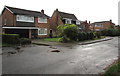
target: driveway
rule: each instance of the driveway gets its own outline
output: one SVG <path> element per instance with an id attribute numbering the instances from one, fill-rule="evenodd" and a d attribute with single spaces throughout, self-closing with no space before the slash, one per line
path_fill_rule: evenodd
<path id="1" fill-rule="evenodd" d="M 51 46 L 33 45 L 28 45 L 25 47 L 21 47 L 21 52 L 14 54 L 4 54 L 3 57 L 3 73 L 6 74 L 97 74 L 101 72 L 104 72 L 104 68 L 106 67 L 116 60 L 118 55 L 118 38 L 116 37 L 111 40 L 106 41 L 92 44 L 84 45 L 79 45 L 67 46 L 63 44 L 62 46 Z M 15 51 L 17 50 L 13 47 L 4 47 L 3 50 L 3 52 L 10 51 Z M 55 50 L 56 49 L 60 50 L 60 52 L 51 52 L 51 50 Z"/>

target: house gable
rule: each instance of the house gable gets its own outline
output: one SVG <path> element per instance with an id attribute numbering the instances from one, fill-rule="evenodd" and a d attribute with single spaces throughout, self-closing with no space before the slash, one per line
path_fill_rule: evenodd
<path id="1" fill-rule="evenodd" d="M 14 26 L 15 24 L 15 19 L 16 19 L 12 11 L 5 7 L 3 10 L 1 16 L 2 14 L 2 26 Z"/>

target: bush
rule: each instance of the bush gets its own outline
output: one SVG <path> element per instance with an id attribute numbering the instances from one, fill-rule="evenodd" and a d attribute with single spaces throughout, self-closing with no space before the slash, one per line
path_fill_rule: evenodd
<path id="1" fill-rule="evenodd" d="M 77 38 L 78 36 L 78 41 L 89 40 L 94 38 L 94 36 L 93 32 L 79 32 Z"/>
<path id="2" fill-rule="evenodd" d="M 14 44 L 19 44 L 19 35 L 17 34 L 2 34 L 2 41 L 3 43 Z"/>
<path id="3" fill-rule="evenodd" d="M 58 27 L 58 30 L 60 34 L 58 35 L 63 36 L 65 36 L 69 38 L 71 40 L 72 40 L 76 41 L 77 39 L 78 30 L 76 25 L 72 24 L 67 24 L 63 25 L 59 25 Z"/>
<path id="4" fill-rule="evenodd" d="M 27 44 L 31 44 L 31 40 L 27 38 L 21 38 L 20 40 L 20 44 L 24 45 Z"/>
<path id="5" fill-rule="evenodd" d="M 104 36 L 120 36 L 120 30 L 116 29 L 105 29 L 107 30 L 104 30 L 100 33 Z"/>
<path id="6" fill-rule="evenodd" d="M 101 36 L 100 32 L 96 32 L 96 36 L 97 38 L 101 38 Z"/>
<path id="7" fill-rule="evenodd" d="M 58 41 L 61 42 L 68 42 L 70 40 L 66 37 L 64 35 L 61 39 L 60 37 Z"/>

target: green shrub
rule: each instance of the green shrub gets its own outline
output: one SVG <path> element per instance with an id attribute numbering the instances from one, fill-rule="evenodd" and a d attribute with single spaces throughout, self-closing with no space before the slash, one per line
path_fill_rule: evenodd
<path id="1" fill-rule="evenodd" d="M 80 32 L 79 31 L 77 38 L 78 36 L 78 41 L 82 41 L 83 39 L 83 34 Z"/>
<path id="2" fill-rule="evenodd" d="M 97 38 L 101 38 L 101 36 L 100 32 L 96 32 L 96 36 Z"/>
<path id="3" fill-rule="evenodd" d="M 60 37 L 58 41 L 61 42 L 66 42 L 70 41 L 69 38 L 68 38 L 64 36 L 61 38 Z"/>
<path id="4" fill-rule="evenodd" d="M 14 44 L 19 44 L 19 35 L 17 34 L 2 34 L 2 41 L 3 43 Z"/>
<path id="5" fill-rule="evenodd" d="M 31 40 L 27 38 L 21 38 L 20 40 L 20 44 L 24 45 L 27 44 L 31 44 Z"/>
<path id="6" fill-rule="evenodd" d="M 104 30 L 100 33 L 104 36 L 120 36 L 120 30 L 116 29 L 105 29 L 107 30 Z"/>
<path id="7" fill-rule="evenodd" d="M 77 38 L 78 36 L 78 41 L 89 40 L 94 38 L 94 36 L 93 32 L 79 32 Z"/>
<path id="8" fill-rule="evenodd" d="M 76 41 L 77 39 L 78 29 L 76 25 L 72 24 L 67 24 L 63 25 L 59 25 L 57 28 L 59 32 L 59 36 L 63 36 L 61 37 L 65 36 L 69 38 L 71 40 L 72 40 Z"/>

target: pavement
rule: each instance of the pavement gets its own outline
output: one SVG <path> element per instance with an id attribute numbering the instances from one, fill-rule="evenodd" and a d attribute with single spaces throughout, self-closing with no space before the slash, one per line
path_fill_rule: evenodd
<path id="1" fill-rule="evenodd" d="M 15 54 L 11 54 L 7 55 L 8 54 L 2 55 L 2 68 L 3 66 L 2 72 L 5 74 L 97 74 L 105 71 L 104 68 L 113 63 L 118 57 L 118 37 L 113 37 L 113 39 L 92 44 L 82 45 L 78 45 L 78 44 L 70 46 L 66 45 L 54 45 L 51 43 L 53 46 L 35 45 L 34 44 L 28 45 L 24 47 L 21 47 L 22 52 L 19 52 Z M 3 53 L 4 52 L 9 51 L 15 51 L 17 50 L 13 47 L 6 47 L 2 48 Z M 59 52 L 51 52 L 51 50 L 55 50 L 57 49 L 61 51 Z"/>
<path id="2" fill-rule="evenodd" d="M 53 42 L 47 41 L 40 39 L 32 39 L 32 44 L 42 45 L 49 46 L 63 45 L 69 46 L 78 44 L 79 45 L 83 45 L 95 43 L 109 40 L 114 39 L 111 37 L 107 37 L 99 40 L 95 40 L 82 42 L 71 42 L 67 43 Z"/>

